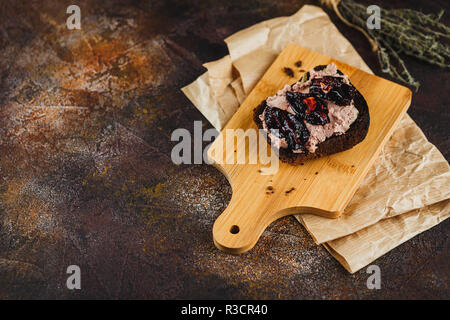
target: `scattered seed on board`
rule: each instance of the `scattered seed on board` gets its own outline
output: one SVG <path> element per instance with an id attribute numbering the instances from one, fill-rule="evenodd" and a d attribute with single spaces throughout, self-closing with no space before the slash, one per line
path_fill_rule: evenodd
<path id="1" fill-rule="evenodd" d="M 296 189 L 293 187 L 292 187 L 288 190 L 284 192 L 287 194 L 288 194 L 294 190 Z"/>
<path id="2" fill-rule="evenodd" d="M 290 77 L 294 77 L 294 73 L 292 69 L 287 67 L 286 66 L 283 70 L 285 74 L 286 74 Z"/>

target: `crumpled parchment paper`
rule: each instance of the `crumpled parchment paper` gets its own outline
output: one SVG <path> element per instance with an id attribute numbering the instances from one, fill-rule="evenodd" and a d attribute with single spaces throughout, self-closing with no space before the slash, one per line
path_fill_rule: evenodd
<path id="1" fill-rule="evenodd" d="M 450 169 L 448 163 L 436 147 L 429 142 L 411 118 L 406 115 L 381 153 L 341 217 L 337 219 L 329 219 L 308 214 L 296 216 L 309 232 L 316 243 L 323 244 L 332 255 L 352 274 L 395 247 L 446 219 L 450 214 Z M 230 54 L 221 59 L 204 64 L 208 71 L 191 84 L 182 89 L 185 94 L 213 125 L 216 129 L 221 130 L 270 65 L 287 44 L 294 43 L 319 52 L 370 73 L 372 72 L 345 37 L 340 33 L 323 10 L 315 6 L 306 5 L 292 16 L 270 19 L 240 31 L 225 39 Z"/>

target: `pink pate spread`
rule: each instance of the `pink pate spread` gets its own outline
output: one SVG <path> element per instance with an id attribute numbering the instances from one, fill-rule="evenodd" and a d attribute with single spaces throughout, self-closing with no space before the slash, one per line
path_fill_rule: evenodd
<path id="1" fill-rule="evenodd" d="M 304 121 L 305 124 L 310 133 L 310 136 L 304 147 L 313 154 L 317 149 L 317 145 L 333 135 L 340 135 L 345 133 L 358 116 L 358 111 L 354 105 L 353 100 L 349 105 L 343 106 L 339 106 L 330 101 L 326 101 L 328 109 L 328 114 L 330 122 L 324 125 L 314 125 Z M 286 99 L 286 91 L 309 93 L 309 88 L 311 84 L 311 79 L 327 76 L 342 77 L 344 82 L 349 84 L 348 76 L 338 74 L 336 65 L 333 62 L 324 69 L 320 71 L 310 70 L 310 79 L 305 82 L 298 82 L 292 85 L 286 85 L 274 95 L 267 98 L 266 102 L 268 106 L 281 109 L 293 114 L 295 113 Z M 260 115 L 263 125 L 275 148 L 287 148 L 287 143 L 284 138 L 278 138 L 268 130 L 264 118 L 264 112 Z M 293 150 L 294 154 L 303 152 L 301 149 Z"/>

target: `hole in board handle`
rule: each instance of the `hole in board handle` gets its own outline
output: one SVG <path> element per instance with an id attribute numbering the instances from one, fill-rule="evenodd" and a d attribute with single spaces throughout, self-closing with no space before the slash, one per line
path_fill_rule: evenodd
<path id="1" fill-rule="evenodd" d="M 230 230 L 230 233 L 235 234 L 239 233 L 240 230 L 238 226 L 237 225 L 233 225 Z"/>

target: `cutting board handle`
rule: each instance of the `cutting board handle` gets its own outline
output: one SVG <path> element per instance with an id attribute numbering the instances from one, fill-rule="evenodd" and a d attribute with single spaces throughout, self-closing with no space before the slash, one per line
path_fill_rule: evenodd
<path id="1" fill-rule="evenodd" d="M 247 201 L 248 205 L 244 210 L 241 206 L 237 206 L 233 196 L 228 206 L 216 220 L 213 227 L 213 236 L 214 242 L 217 248 L 225 252 L 233 254 L 238 254 L 246 252 L 253 248 L 263 232 L 271 223 L 280 218 L 288 215 L 306 213 L 312 213 L 327 217 L 337 217 L 339 212 L 332 212 L 316 208 L 304 206 L 291 207 L 282 209 L 275 212 L 261 212 L 262 208 L 253 205 L 252 201 Z"/>
<path id="2" fill-rule="evenodd" d="M 272 221 L 267 220 L 267 214 L 262 216 L 258 213 L 248 212 L 248 210 L 253 210 L 252 206 L 248 207 L 244 213 L 239 210 L 236 210 L 233 196 L 228 206 L 216 220 L 213 227 L 213 237 L 216 247 L 225 252 L 235 254 L 239 254 L 247 251 L 253 248 L 262 233 L 265 229 Z M 259 220 L 254 218 L 260 216 Z"/>

